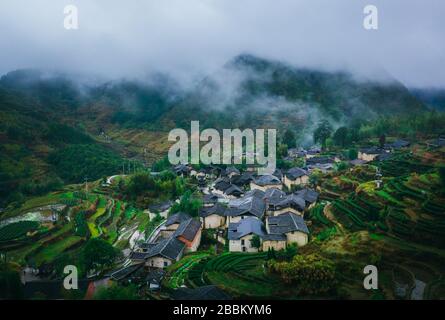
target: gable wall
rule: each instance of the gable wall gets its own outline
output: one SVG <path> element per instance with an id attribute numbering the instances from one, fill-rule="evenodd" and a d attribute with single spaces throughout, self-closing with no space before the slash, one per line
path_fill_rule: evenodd
<path id="1" fill-rule="evenodd" d="M 251 234 L 245 236 L 238 240 L 229 240 L 229 251 L 232 252 L 259 252 L 258 248 L 255 248 L 251 246 L 251 240 L 254 236 Z M 243 251 L 243 247 L 245 247 L 247 251 Z M 242 245 L 242 240 L 244 240 L 244 245 Z"/>
<path id="2" fill-rule="evenodd" d="M 263 241 L 262 248 L 263 251 L 268 251 L 268 250 L 273 248 L 276 251 L 278 251 L 286 248 L 286 240 L 280 241 L 264 240 L 266 241 Z"/>
<path id="3" fill-rule="evenodd" d="M 305 233 L 299 231 L 296 231 L 292 232 L 286 233 L 287 240 L 287 244 L 290 244 L 295 243 L 299 246 L 303 246 L 307 244 L 308 242 L 308 235 Z"/>
<path id="4" fill-rule="evenodd" d="M 292 186 L 297 185 L 305 185 L 309 183 L 309 176 L 305 175 L 297 178 L 298 179 L 293 180 L 289 179 L 285 174 L 283 182 L 289 190 L 290 190 Z"/>
<path id="5" fill-rule="evenodd" d="M 174 262 L 173 261 L 164 257 L 160 256 L 156 256 L 154 257 L 148 258 L 145 263 L 146 268 L 147 267 L 164 268 L 165 268 L 164 263 L 165 262 L 166 262 L 168 267 L 170 265 Z"/>
<path id="6" fill-rule="evenodd" d="M 225 225 L 225 217 L 214 214 L 211 215 L 203 218 L 201 218 L 201 221 L 204 229 L 215 229 Z"/>

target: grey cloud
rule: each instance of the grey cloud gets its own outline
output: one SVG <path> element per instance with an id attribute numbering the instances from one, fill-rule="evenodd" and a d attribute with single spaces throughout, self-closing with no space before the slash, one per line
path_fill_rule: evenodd
<path id="1" fill-rule="evenodd" d="M 0 4 L 0 73 L 21 68 L 37 68 L 111 77 L 137 77 L 149 72 L 160 71 L 169 72 L 185 80 L 213 72 L 232 57 L 242 52 L 247 52 L 266 57 L 285 61 L 298 66 L 331 70 L 350 70 L 361 76 L 384 78 L 386 73 L 398 79 L 409 86 L 445 86 L 445 43 L 444 39 L 445 21 L 441 15 L 445 10 L 445 2 L 432 0 L 335 0 L 245 0 L 241 1 L 221 0 L 148 0 L 144 1 L 96 0 L 73 0 L 69 1 L 47 0 L 2 0 Z M 362 28 L 363 8 L 367 3 L 378 6 L 380 27 L 378 31 L 367 31 Z M 69 3 L 78 6 L 80 30 L 68 31 L 63 28 L 63 7 Z"/>

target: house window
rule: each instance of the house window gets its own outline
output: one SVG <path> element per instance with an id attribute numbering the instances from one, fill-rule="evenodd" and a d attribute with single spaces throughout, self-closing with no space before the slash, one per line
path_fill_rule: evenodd
<path id="1" fill-rule="evenodd" d="M 241 240 L 241 245 L 245 245 L 245 240 L 243 240 L 245 239 Z"/>
<path id="2" fill-rule="evenodd" d="M 168 266 L 168 262 L 164 261 L 163 265 L 164 263 L 164 267 L 167 267 Z"/>

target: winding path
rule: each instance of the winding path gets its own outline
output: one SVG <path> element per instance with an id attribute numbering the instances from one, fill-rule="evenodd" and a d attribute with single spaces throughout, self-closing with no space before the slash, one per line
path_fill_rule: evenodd
<path id="1" fill-rule="evenodd" d="M 331 221 L 337 228 L 338 230 L 341 234 L 345 234 L 345 230 L 343 226 L 335 217 L 331 210 L 333 204 L 329 203 L 324 207 L 323 212 L 323 213 L 327 219 Z"/>

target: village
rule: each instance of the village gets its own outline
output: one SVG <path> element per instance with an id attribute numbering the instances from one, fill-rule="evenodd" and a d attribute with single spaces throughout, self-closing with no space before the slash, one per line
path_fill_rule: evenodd
<path id="1" fill-rule="evenodd" d="M 303 160 L 306 165 L 302 167 L 295 167 L 285 170 L 278 169 L 271 175 L 257 175 L 257 165 L 246 166 L 243 171 L 233 166 L 222 167 L 210 165 L 197 169 L 190 165 L 179 164 L 170 168 L 177 176 L 190 178 L 197 181 L 202 198 L 202 207 L 199 211 L 199 217 L 194 218 L 185 212 L 169 213 L 174 202 L 168 201 L 152 206 L 146 210 L 152 220 L 158 215 L 164 220 L 150 236 L 147 240 L 135 245 L 123 268 L 110 273 L 110 279 L 126 282 L 138 269 L 146 272 L 150 290 L 155 291 L 159 290 L 167 268 L 183 259 L 187 254 L 199 252 L 203 232 L 210 232 L 222 250 L 234 253 L 250 253 L 283 251 L 292 246 L 301 247 L 306 246 L 310 239 L 309 227 L 312 222 L 305 219 L 309 211 L 314 208 L 319 200 L 320 190 L 310 188 L 310 176 L 313 171 L 326 173 L 335 169 L 335 165 L 346 160 L 340 155 L 323 155 L 320 147 L 314 147 L 307 150 L 300 148 L 292 148 L 288 150 L 285 160 L 292 161 L 298 159 Z M 386 144 L 382 147 L 371 147 L 359 149 L 357 159 L 348 161 L 351 167 L 364 165 L 371 162 L 388 160 L 394 151 L 409 148 L 410 142 L 403 140 L 397 140 L 390 144 Z M 375 177 L 376 188 L 382 187 L 381 174 L 377 171 Z M 215 286 L 208 290 L 219 291 Z"/>
<path id="2" fill-rule="evenodd" d="M 325 251 L 336 238 L 341 248 L 348 248 L 351 237 L 363 237 L 364 230 L 377 239 L 388 233 L 403 242 L 415 235 L 415 241 L 430 241 L 434 235 L 418 231 L 412 221 L 404 219 L 404 202 L 408 198 L 417 210 L 429 210 L 439 224 L 418 215 L 423 224 L 437 225 L 436 242 L 441 240 L 440 200 L 424 194 L 438 187 L 438 176 L 422 157 L 432 164 L 442 156 L 445 139 L 441 137 L 413 145 L 407 140 L 393 138 L 357 148 L 355 155 L 349 156 L 350 150 L 328 151 L 318 146 L 307 148 L 286 148 L 285 154 L 281 154 L 274 174 L 258 175 L 258 165 L 217 165 L 165 164 L 163 169 L 131 174 L 116 174 L 99 180 L 66 187 L 64 191 L 42 198 L 42 205 L 31 212 L 25 209 L 38 202 L 23 206 L 25 213 L 1 222 L 8 227 L 32 228 L 2 243 L 7 250 L 1 258 L 22 262 L 21 277 L 26 295 L 32 298 L 44 292 L 47 298 L 58 298 L 64 275 L 58 271 L 59 265 L 83 263 L 79 258 L 85 255 L 85 249 L 92 241 L 101 245 L 90 254 L 93 261 L 110 249 L 115 253 L 103 264 L 83 270 L 79 285 L 82 289 L 81 298 L 92 299 L 108 288 L 137 288 L 137 297 L 145 299 L 229 299 L 247 297 L 266 297 L 280 293 L 296 297 L 302 292 L 299 286 L 289 286 L 283 279 L 277 266 L 313 256 L 328 264 Z M 333 281 L 321 294 L 338 294 Z M 381 254 L 380 249 L 370 247 L 370 257 Z M 360 272 L 354 271 L 358 285 L 362 282 Z M 406 289 L 396 289 L 406 296 L 412 293 Z M 320 266 L 323 275 L 331 269 Z M 387 286 L 402 286 L 390 280 Z M 414 183 L 422 187 L 423 191 L 413 187 Z M 367 264 L 356 260 L 355 265 Z M 342 256 L 335 252 L 336 260 Z"/>

